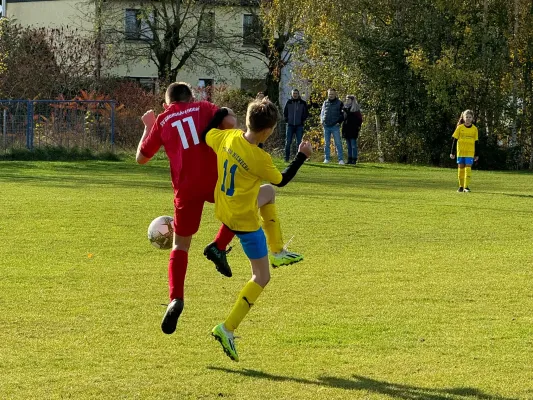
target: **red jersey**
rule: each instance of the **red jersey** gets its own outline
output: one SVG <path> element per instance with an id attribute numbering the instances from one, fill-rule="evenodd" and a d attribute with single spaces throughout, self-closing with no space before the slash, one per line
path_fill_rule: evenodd
<path id="1" fill-rule="evenodd" d="M 212 195 L 217 181 L 217 158 L 213 150 L 202 141 L 200 135 L 204 131 L 218 109 L 214 104 L 204 101 L 185 103 L 181 102 L 171 104 L 169 108 L 157 116 L 154 126 L 143 142 L 141 148 L 141 152 L 145 157 L 150 158 L 154 156 L 162 145 L 165 150 L 170 164 L 172 183 L 176 199 L 185 200 L 198 198 L 203 199 L 207 195 Z"/>

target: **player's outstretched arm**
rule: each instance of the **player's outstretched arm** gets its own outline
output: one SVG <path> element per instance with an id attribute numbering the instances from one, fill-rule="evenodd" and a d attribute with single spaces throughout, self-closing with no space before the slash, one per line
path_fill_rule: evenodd
<path id="1" fill-rule="evenodd" d="M 301 167 L 308 157 L 310 157 L 312 153 L 312 148 L 311 144 L 307 141 L 300 143 L 299 147 L 299 151 L 296 157 L 287 168 L 286 168 L 281 172 L 282 178 L 281 182 L 277 184 L 271 183 L 274 185 L 279 187 L 283 187 L 293 179 L 300 167 Z"/>
<path id="2" fill-rule="evenodd" d="M 144 164 L 148 162 L 151 158 L 146 157 L 142 154 L 141 150 L 142 144 L 146 137 L 150 132 L 156 120 L 154 110 L 149 110 L 140 118 L 145 126 L 143 133 L 138 145 L 136 156 L 136 161 L 140 164 Z"/>

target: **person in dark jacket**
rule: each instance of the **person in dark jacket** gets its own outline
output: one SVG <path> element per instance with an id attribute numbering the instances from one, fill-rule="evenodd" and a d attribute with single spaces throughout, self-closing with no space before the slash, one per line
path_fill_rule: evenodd
<path id="1" fill-rule="evenodd" d="M 343 103 L 338 99 L 336 90 L 331 88 L 328 91 L 328 99 L 323 103 L 320 116 L 320 120 L 324 130 L 325 148 L 324 147 L 325 156 L 324 163 L 330 163 L 330 147 L 331 135 L 333 135 L 335 145 L 338 158 L 338 163 L 344 166 L 342 142 L 340 132 L 340 124 L 343 119 Z"/>
<path id="2" fill-rule="evenodd" d="M 303 137 L 304 123 L 308 116 L 308 109 L 307 104 L 300 96 L 298 89 L 293 89 L 291 93 L 291 99 L 288 100 L 284 108 L 284 119 L 286 123 L 286 133 L 285 156 L 285 162 L 288 162 L 290 158 L 290 152 L 294 135 L 296 138 L 296 149 L 300 144 Z"/>
<path id="3" fill-rule="evenodd" d="M 342 137 L 346 140 L 348 152 L 348 164 L 356 165 L 358 157 L 358 152 L 357 141 L 363 120 L 359 105 L 353 95 L 347 95 L 345 101 L 343 110 L 344 116 L 344 120 L 342 126 Z"/>

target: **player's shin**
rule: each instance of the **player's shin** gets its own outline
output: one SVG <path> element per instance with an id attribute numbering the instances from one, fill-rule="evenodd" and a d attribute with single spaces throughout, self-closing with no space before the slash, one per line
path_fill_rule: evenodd
<path id="1" fill-rule="evenodd" d="M 465 188 L 469 188 L 469 186 L 471 179 L 471 168 L 472 167 L 469 166 L 465 167 L 465 173 L 464 186 Z"/>
<path id="2" fill-rule="evenodd" d="M 170 300 L 177 299 L 175 298 L 183 299 L 184 295 L 184 282 L 187 268 L 188 260 L 188 253 L 182 250 L 171 250 L 168 268 L 169 290 L 169 294 Z"/>
<path id="3" fill-rule="evenodd" d="M 240 292 L 236 301 L 229 315 L 224 323 L 225 329 L 231 332 L 236 329 L 247 314 L 263 290 L 263 289 L 260 285 L 253 281 L 249 281 Z"/>
<path id="4" fill-rule="evenodd" d="M 260 209 L 260 212 L 262 220 L 262 225 L 267 241 L 268 246 L 271 253 L 280 253 L 283 249 L 283 242 L 281 228 L 275 204 L 264 204 Z"/>
<path id="5" fill-rule="evenodd" d="M 464 168 L 460 168 L 459 166 L 458 171 L 458 177 L 459 187 L 464 187 L 465 182 L 464 181 Z"/>
<path id="6" fill-rule="evenodd" d="M 235 233 L 228 228 L 225 224 L 222 224 L 215 238 L 214 242 L 216 243 L 217 249 L 222 250 L 226 250 L 227 247 L 232 240 L 235 235 Z"/>

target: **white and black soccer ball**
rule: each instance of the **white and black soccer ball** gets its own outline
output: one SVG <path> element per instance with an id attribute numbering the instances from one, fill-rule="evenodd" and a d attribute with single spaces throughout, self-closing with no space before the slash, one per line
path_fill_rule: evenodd
<path id="1" fill-rule="evenodd" d="M 173 217 L 169 216 L 161 216 L 156 218 L 150 223 L 147 234 L 150 242 L 153 246 L 159 249 L 171 249 L 173 242 Z"/>

